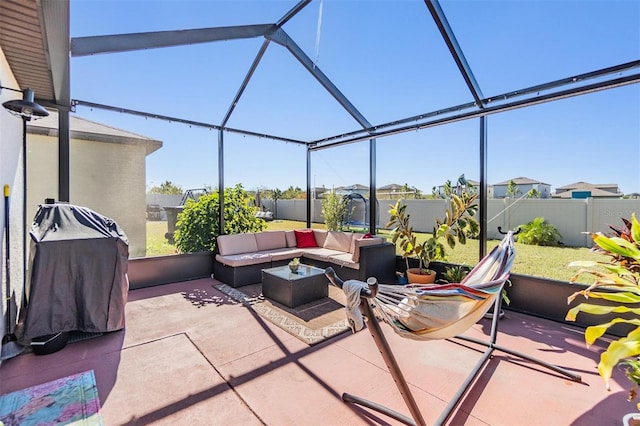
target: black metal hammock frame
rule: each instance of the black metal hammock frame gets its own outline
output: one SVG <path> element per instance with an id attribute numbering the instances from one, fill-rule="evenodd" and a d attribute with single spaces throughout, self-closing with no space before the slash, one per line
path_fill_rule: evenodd
<path id="1" fill-rule="evenodd" d="M 448 339 L 453 338 L 469 341 L 487 348 L 440 416 L 434 424 L 440 425 L 446 422 L 471 388 L 472 384 L 488 362 L 496 350 L 524 359 L 559 373 L 576 382 L 581 382 L 581 376 L 557 366 L 496 344 L 498 329 L 499 314 L 502 306 L 502 290 L 509 276 L 515 254 L 513 238 L 513 231 L 508 231 L 504 238 L 459 284 L 441 285 L 415 285 L 403 286 L 378 284 L 375 278 L 368 279 L 366 288 L 360 281 L 360 310 L 367 321 L 367 326 L 410 413 L 410 417 L 379 404 L 351 394 L 343 393 L 343 401 L 360 405 L 379 412 L 408 425 L 422 425 L 426 424 L 399 366 L 376 318 L 380 318 L 402 337 L 420 340 Z M 493 317 L 488 341 L 460 335 L 484 316 L 493 306 Z M 335 276 L 335 272 L 327 270 L 327 276 L 333 285 L 342 288 L 344 283 Z"/>

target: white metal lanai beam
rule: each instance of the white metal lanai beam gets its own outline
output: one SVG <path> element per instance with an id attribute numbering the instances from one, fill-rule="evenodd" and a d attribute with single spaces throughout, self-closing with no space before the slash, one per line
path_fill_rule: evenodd
<path id="1" fill-rule="evenodd" d="M 242 39 L 263 36 L 275 28 L 275 24 L 260 24 L 256 25 L 221 27 L 198 29 L 152 32 L 124 34 L 101 36 L 93 36 L 73 38 L 71 42 L 71 53 L 73 57 L 104 53 L 109 53 L 194 44 L 235 39 Z"/>
<path id="2" fill-rule="evenodd" d="M 456 38 L 454 33 L 449 24 L 443 11 L 440 6 L 438 0 L 424 0 L 426 5 L 430 12 L 434 21 L 440 32 L 469 89 L 479 109 L 484 107 L 483 96 L 479 86 Z"/>
<path id="3" fill-rule="evenodd" d="M 254 73 L 266 50 L 269 44 L 270 40 L 267 36 L 265 41 L 261 47 L 236 95 L 224 118 L 221 123 L 222 127 L 226 126 L 229 119 Z M 291 19 L 307 5 L 309 4 L 311 0 L 302 0 L 290 10 L 270 29 L 269 33 L 276 31 L 279 28 Z"/>
<path id="4" fill-rule="evenodd" d="M 241 97 L 256 69 L 258 65 L 265 53 L 270 41 L 267 39 L 265 39 L 248 72 L 230 106 L 226 114 L 221 123 L 221 127 L 225 127 Z"/>
<path id="5" fill-rule="evenodd" d="M 372 126 L 368 121 L 320 69 L 314 65 L 312 61 L 296 43 L 287 35 L 285 31 L 280 28 L 272 34 L 264 35 L 269 39 L 285 47 L 320 83 L 339 103 L 364 129 Z"/>
<path id="6" fill-rule="evenodd" d="M 276 24 L 279 29 L 281 27 L 292 18 L 312 1 L 310 0 L 302 0 L 297 4 L 280 19 Z"/>

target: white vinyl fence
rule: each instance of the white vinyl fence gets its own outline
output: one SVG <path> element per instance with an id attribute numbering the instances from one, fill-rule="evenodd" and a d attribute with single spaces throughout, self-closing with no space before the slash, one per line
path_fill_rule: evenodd
<path id="1" fill-rule="evenodd" d="M 487 233 L 489 239 L 501 239 L 498 226 L 504 231 L 527 223 L 537 217 L 543 217 L 547 223 L 556 227 L 561 235 L 563 245 L 575 247 L 592 247 L 591 241 L 586 232 L 610 232 L 609 225 L 623 225 L 621 218 L 629 219 L 634 212 L 640 217 L 640 199 L 601 199 L 597 198 L 577 199 L 489 199 L 487 207 L 488 228 Z M 435 220 L 443 217 L 448 204 L 447 200 L 440 199 L 432 200 L 411 200 L 404 200 L 414 228 L 417 232 L 432 232 Z M 262 201 L 266 208 L 273 212 L 276 219 L 302 221 L 306 221 L 306 200 L 278 200 L 276 209 L 273 200 L 267 199 Z M 389 205 L 394 204 L 396 200 L 378 200 L 378 211 L 377 228 L 383 228 L 389 219 Z M 323 223 L 321 200 L 312 200 L 312 222 Z M 352 217 L 364 217 L 357 211 L 365 206 L 357 205 Z"/>

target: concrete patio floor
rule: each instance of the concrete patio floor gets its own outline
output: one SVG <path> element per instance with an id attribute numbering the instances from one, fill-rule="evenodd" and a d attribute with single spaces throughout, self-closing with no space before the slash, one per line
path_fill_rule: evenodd
<path id="1" fill-rule="evenodd" d="M 94 370 L 100 398 L 104 425 L 143 424 L 204 425 L 331 425 L 399 424 L 394 420 L 370 410 L 342 402 L 341 395 L 346 392 L 368 398 L 409 416 L 408 411 L 369 332 L 345 333 L 311 347 L 214 288 L 215 279 L 201 279 L 130 291 L 125 330 L 68 345 L 57 353 L 39 356 L 27 353 L 0 364 L 0 395 L 87 370 Z M 549 370 L 497 351 L 450 419 L 448 424 L 463 425 L 620 425 L 624 414 L 634 411 L 635 404 L 626 400 L 628 382 L 620 371 L 616 371 L 608 393 L 595 368 L 603 346 L 586 348 L 581 329 L 509 311 L 500 321 L 499 344 L 558 365 L 581 375 L 584 382 L 577 383 Z M 480 357 L 483 349 L 459 340 L 422 342 L 399 338 L 387 325 L 381 325 L 427 423 L 433 424 Z M 491 323 L 483 320 L 465 334 L 484 339 Z"/>

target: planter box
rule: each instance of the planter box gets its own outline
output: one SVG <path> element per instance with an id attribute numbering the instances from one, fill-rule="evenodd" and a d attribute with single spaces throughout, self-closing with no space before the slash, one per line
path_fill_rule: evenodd
<path id="1" fill-rule="evenodd" d="M 207 277 L 211 276 L 213 272 L 214 256 L 213 252 L 196 252 L 198 253 L 178 254 L 163 256 L 139 258 L 130 259 L 128 263 L 128 270 L 129 286 L 131 290 L 141 288 L 170 283 Z"/>
<path id="2" fill-rule="evenodd" d="M 567 282 L 515 274 L 511 274 L 510 281 L 512 286 L 506 285 L 507 294 L 511 303 L 503 308 L 577 326 L 584 327 L 605 323 L 616 317 L 624 317 L 624 314 L 606 315 L 592 315 L 580 312 L 575 322 L 565 321 L 565 316 L 569 309 L 574 307 L 581 303 L 587 303 L 611 306 L 616 304 L 599 299 L 587 299 L 581 296 L 577 297 L 571 304 L 567 303 L 568 297 L 575 292 L 588 288 L 582 284 L 572 284 Z M 633 327 L 625 324 L 619 324 L 608 329 L 608 334 L 616 336 L 625 336 Z M 633 318 L 632 314 L 626 318 Z"/>

